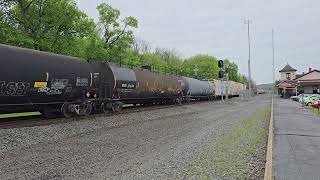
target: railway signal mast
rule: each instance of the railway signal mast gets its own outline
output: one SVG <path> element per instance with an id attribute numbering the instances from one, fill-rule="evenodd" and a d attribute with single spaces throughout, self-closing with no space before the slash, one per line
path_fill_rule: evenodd
<path id="1" fill-rule="evenodd" d="M 226 100 L 228 100 L 228 98 L 229 92 L 228 94 L 229 88 L 229 83 L 228 68 L 228 64 L 223 61 L 224 60 L 219 60 L 218 62 L 218 66 L 220 69 L 219 73 L 219 77 L 221 81 L 221 97 L 223 102 L 224 91 L 225 89 Z M 224 86 L 225 84 L 225 88 Z"/>

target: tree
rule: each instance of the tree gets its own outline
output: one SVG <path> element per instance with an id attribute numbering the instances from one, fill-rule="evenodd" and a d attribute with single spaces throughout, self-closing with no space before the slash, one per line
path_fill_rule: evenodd
<path id="1" fill-rule="evenodd" d="M 150 65 L 155 69 L 158 71 L 165 73 L 173 73 L 174 71 L 168 67 L 168 64 L 162 58 L 159 54 L 153 53 L 144 53 L 141 57 L 141 63 L 144 65 Z"/>
<path id="2" fill-rule="evenodd" d="M 104 47 L 105 44 L 104 43 L 100 38 L 97 33 L 98 32 L 94 32 L 88 39 L 83 40 L 84 47 L 85 53 L 85 57 L 83 57 L 89 61 L 103 61 L 107 59 L 108 57 L 108 53 L 106 49 Z"/>
<path id="3" fill-rule="evenodd" d="M 12 36 L 11 39 L 7 37 L 7 42 L 14 45 L 62 54 L 71 55 L 76 55 L 77 49 L 75 49 L 78 38 L 85 38 L 89 36 L 95 28 L 93 20 L 88 18 L 86 14 L 79 10 L 73 0 L 61 0 L 57 1 L 41 0 L 16 0 L 8 4 L 4 4 L 8 7 L 2 9 L 2 13 L 7 15 L 0 21 L 7 24 L 15 35 L 19 37 Z"/>
<path id="4" fill-rule="evenodd" d="M 240 79 L 238 71 L 238 67 L 237 64 L 233 63 L 235 62 L 230 62 L 230 61 L 226 59 L 225 62 L 226 63 L 228 64 L 228 70 L 229 80 L 230 80 L 234 81 L 239 82 Z"/>
<path id="5" fill-rule="evenodd" d="M 133 51 L 137 54 L 141 54 L 145 53 L 150 52 L 152 48 L 149 42 L 146 41 L 141 39 L 136 38 L 135 37 L 134 42 L 132 46 Z"/>
<path id="6" fill-rule="evenodd" d="M 207 55 L 196 55 L 184 61 L 182 67 L 183 75 L 196 78 L 205 79 L 217 79 L 218 77 L 219 68 L 218 67 L 218 63 L 217 59 L 211 56 Z"/>
<path id="7" fill-rule="evenodd" d="M 98 24 L 95 24 L 93 20 L 88 18 L 86 14 L 78 9 L 75 0 L 0 0 L 0 43 L 24 47 L 66 55 L 80 57 L 88 60 L 110 61 L 116 63 L 126 64 L 132 66 L 151 65 L 160 72 L 184 74 L 182 75 L 192 77 L 203 79 L 217 79 L 219 70 L 216 58 L 208 55 L 198 55 L 188 58 L 184 62 L 175 49 L 156 48 L 153 52 L 151 46 L 148 42 L 134 38 L 133 29 L 138 28 L 138 20 L 131 16 L 120 19 L 120 11 L 105 3 L 100 4 L 97 8 L 100 16 Z M 247 83 L 246 77 L 238 73 L 238 67 L 235 63 L 225 60 L 229 65 L 229 76 L 230 80 Z"/>
<path id="8" fill-rule="evenodd" d="M 155 54 L 161 57 L 161 58 L 167 65 L 167 67 L 170 71 L 175 72 L 179 72 L 179 75 L 181 72 L 182 60 L 179 56 L 175 49 L 169 49 L 161 48 L 157 47 L 155 50 Z"/>
<path id="9" fill-rule="evenodd" d="M 119 62 L 124 56 L 133 43 L 134 41 L 134 36 L 132 31 L 130 28 L 138 28 L 138 21 L 134 17 L 130 16 L 120 20 L 120 11 L 116 9 L 105 3 L 101 3 L 97 8 L 99 12 L 99 21 L 98 26 L 100 27 L 99 30 L 101 37 L 105 44 L 105 48 L 108 52 L 108 60 L 115 62 Z"/>

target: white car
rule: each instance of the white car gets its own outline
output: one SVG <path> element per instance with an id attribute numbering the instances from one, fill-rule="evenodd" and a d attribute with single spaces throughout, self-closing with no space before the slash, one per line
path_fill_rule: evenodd
<path id="1" fill-rule="evenodd" d="M 290 99 L 292 99 L 294 101 L 299 101 L 300 97 L 301 99 L 303 94 L 301 94 L 297 96 L 291 96 Z"/>
<path id="2" fill-rule="evenodd" d="M 316 96 L 317 94 L 304 94 L 304 97 L 302 96 L 302 94 L 299 95 L 300 96 L 298 101 L 299 103 L 303 103 L 304 100 L 307 98 L 311 97 L 311 96 Z M 301 96 L 300 95 L 301 95 Z"/>

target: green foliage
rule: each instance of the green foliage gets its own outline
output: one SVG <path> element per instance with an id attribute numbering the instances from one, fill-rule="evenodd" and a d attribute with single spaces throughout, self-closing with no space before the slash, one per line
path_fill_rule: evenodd
<path id="1" fill-rule="evenodd" d="M 170 67 L 169 69 L 168 65 L 165 60 L 163 60 L 159 54 L 153 53 L 146 53 L 142 55 L 141 60 L 142 64 L 147 64 L 153 66 L 153 67 L 161 72 L 170 72 Z"/>
<path id="2" fill-rule="evenodd" d="M 134 36 L 132 30 L 129 28 L 138 28 L 138 20 L 131 16 L 127 17 L 120 21 L 120 11 L 116 9 L 105 3 L 101 3 L 97 8 L 100 16 L 99 19 L 99 27 L 100 27 L 99 31 L 101 35 L 101 39 L 104 41 L 108 56 L 106 61 L 110 61 L 118 63 L 123 59 L 128 52 L 131 46 L 134 42 Z"/>
<path id="3" fill-rule="evenodd" d="M 226 60 L 226 61 L 228 65 L 228 67 L 229 79 L 233 81 L 239 82 L 240 80 L 240 78 L 238 72 L 238 67 L 233 61 L 232 63 L 228 60 Z"/>
<path id="4" fill-rule="evenodd" d="M 93 20 L 89 19 L 86 14 L 78 9 L 74 1 L 70 0 L 51 1 L 37 0 L 16 0 L 6 18 L 8 24 L 15 34 L 11 36 L 9 44 L 18 44 L 21 46 L 46 51 L 63 54 L 75 54 L 70 51 L 75 51 L 73 47 L 77 43 L 76 38 L 85 38 L 94 30 L 95 26 Z M 20 35 L 18 37 L 14 36 L 18 34 Z"/>
<path id="5" fill-rule="evenodd" d="M 114 8 L 110 5 L 105 3 L 100 4 L 97 8 L 99 15 L 99 20 L 97 24 L 78 8 L 75 0 L 61 0 L 57 1 L 41 0 L 0 0 L 0 43 L 40 50 L 54 53 L 83 58 L 89 61 L 96 61 L 111 62 L 125 64 L 132 66 L 139 66 L 148 64 L 153 66 L 153 68 L 161 72 L 166 72 L 177 73 L 186 76 L 205 79 L 216 79 L 219 71 L 216 58 L 208 55 L 197 55 L 184 60 L 173 50 L 157 48 L 153 51 L 150 45 L 144 41 L 137 41 L 134 36 L 133 30 L 138 27 L 138 20 L 131 16 L 122 18 L 120 10 Z M 246 78 L 238 73 L 238 66 L 234 63 L 229 63 L 229 74 L 230 80 L 246 83 Z"/>
<path id="6" fill-rule="evenodd" d="M 183 75 L 190 77 L 200 78 L 205 79 L 217 79 L 219 70 L 218 63 L 217 59 L 211 56 L 207 55 L 197 55 L 185 60 L 182 65 L 182 69 Z"/>

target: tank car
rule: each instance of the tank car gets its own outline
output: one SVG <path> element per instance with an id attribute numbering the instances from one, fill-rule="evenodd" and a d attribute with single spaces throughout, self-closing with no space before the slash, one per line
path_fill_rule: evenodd
<path id="1" fill-rule="evenodd" d="M 192 78 L 184 77 L 183 76 L 183 80 L 185 87 L 183 92 L 186 100 L 189 101 L 192 99 L 200 99 L 198 100 L 205 99 L 211 100 L 213 99 L 214 91 L 214 86 L 211 82 L 204 80 L 200 80 Z"/>
<path id="2" fill-rule="evenodd" d="M 14 47 L 0 44 L 0 113 L 8 113 L 32 110 L 40 111 L 44 114 L 48 116 L 58 111 L 63 113 L 67 116 L 71 116 L 71 114 L 88 114 L 91 110 L 89 101 L 87 101 L 91 83 L 91 67 L 89 63 L 81 59 L 59 55 L 22 48 Z"/>
<path id="3" fill-rule="evenodd" d="M 136 75 L 137 81 L 136 96 L 140 98 L 140 100 L 150 102 L 148 99 L 152 98 L 152 101 L 157 102 L 164 102 L 181 103 L 183 94 L 183 87 L 184 89 L 182 77 L 171 74 L 166 74 L 155 72 L 150 71 L 150 68 L 145 69 L 145 68 L 134 69 Z"/>
<path id="4" fill-rule="evenodd" d="M 181 102 L 182 94 L 182 81 L 180 77 L 174 75 L 151 72 L 151 69 L 122 67 L 121 66 L 107 63 L 93 63 L 94 74 L 93 83 L 94 94 L 96 95 L 95 104 L 95 109 L 104 111 L 104 112 L 121 110 L 123 104 L 129 103 L 130 104 L 141 104 L 141 105 L 159 102 Z"/>
<path id="5" fill-rule="evenodd" d="M 121 111 L 122 105 L 124 98 L 134 98 L 134 94 L 133 91 L 135 90 L 137 82 L 135 72 L 130 68 L 122 67 L 107 63 L 95 62 L 92 63 L 93 73 L 93 86 L 92 88 L 93 92 L 93 96 L 95 99 L 94 104 L 95 110 L 107 112 L 111 110 L 114 111 Z"/>

